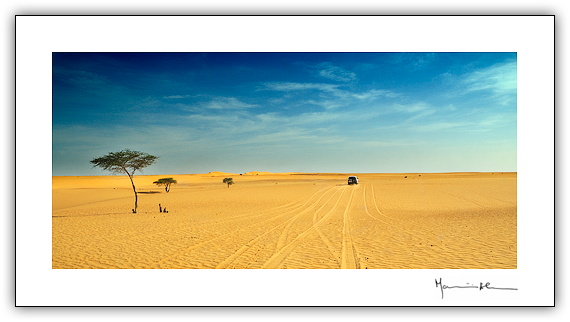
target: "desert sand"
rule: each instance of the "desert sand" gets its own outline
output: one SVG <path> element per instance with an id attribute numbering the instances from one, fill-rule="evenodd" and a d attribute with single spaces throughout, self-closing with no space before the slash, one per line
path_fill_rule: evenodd
<path id="1" fill-rule="evenodd" d="M 128 176 L 52 177 L 52 268 L 213 268 L 366 269 L 517 269 L 517 173 L 384 174 L 358 174 L 359 185 L 347 185 L 348 174 L 319 174 L 251 172 L 240 174 L 212 172 L 207 174 L 183 175 L 135 175 L 134 180 L 138 193 L 138 213 L 133 214 L 134 194 Z M 163 187 L 158 187 L 151 182 L 170 176 L 178 181 L 167 194 Z M 229 187 L 221 181 L 226 177 L 232 177 L 235 184 Z M 159 204 L 169 212 L 159 213 Z"/>

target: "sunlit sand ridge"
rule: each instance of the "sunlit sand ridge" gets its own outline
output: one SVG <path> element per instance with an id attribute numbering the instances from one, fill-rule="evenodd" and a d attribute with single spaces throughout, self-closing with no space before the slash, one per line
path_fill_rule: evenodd
<path id="1" fill-rule="evenodd" d="M 243 175 L 214 172 L 200 175 L 134 176 L 138 193 L 138 213 L 133 215 L 134 195 L 128 176 L 68 177 L 53 177 L 52 246 L 52 268 L 299 268 L 414 269 L 433 268 L 496 269 L 517 269 L 517 173 L 393 174 L 359 174 L 359 185 L 347 185 L 348 174 L 272 174 L 265 172 L 250 172 Z M 172 186 L 169 193 L 151 183 L 163 177 L 173 177 L 179 183 Z M 235 184 L 229 187 L 221 181 L 226 177 L 232 177 Z"/>

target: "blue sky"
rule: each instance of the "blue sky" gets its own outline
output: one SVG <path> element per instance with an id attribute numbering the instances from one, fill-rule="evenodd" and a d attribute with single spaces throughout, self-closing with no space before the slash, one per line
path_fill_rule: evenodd
<path id="1" fill-rule="evenodd" d="M 53 175 L 99 175 L 107 173 L 91 167 L 90 160 L 110 152 L 128 148 L 160 156 L 156 164 L 144 170 L 144 174 L 176 174 L 218 171 L 241 173 L 252 171 L 288 172 L 397 173 L 417 172 L 500 171 L 517 171 L 517 53 L 53 53 Z"/>

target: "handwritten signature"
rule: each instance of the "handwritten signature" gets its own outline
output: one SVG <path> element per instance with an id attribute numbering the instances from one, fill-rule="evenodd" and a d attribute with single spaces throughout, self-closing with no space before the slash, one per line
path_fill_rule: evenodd
<path id="1" fill-rule="evenodd" d="M 481 282 L 480 281 L 479 286 L 471 284 L 472 285 L 466 286 L 452 286 L 446 285 L 442 283 L 442 278 L 440 278 L 439 281 L 435 278 L 435 286 L 440 288 L 441 289 L 442 299 L 444 298 L 444 289 L 452 289 L 456 288 L 465 289 L 477 289 L 477 287 L 480 291 L 484 289 L 491 290 L 519 290 L 515 288 L 492 287 L 490 282 L 486 282 L 486 283 Z"/>

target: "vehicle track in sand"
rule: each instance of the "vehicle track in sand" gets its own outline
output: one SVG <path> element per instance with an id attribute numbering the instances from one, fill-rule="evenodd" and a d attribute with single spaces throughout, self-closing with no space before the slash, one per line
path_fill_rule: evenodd
<path id="1" fill-rule="evenodd" d="M 349 214 L 349 210 L 354 194 L 355 189 L 353 189 L 349 200 L 344 213 L 343 217 L 344 225 L 343 224 L 342 238 L 341 265 L 341 269 L 355 269 L 359 268 L 358 257 L 354 248 L 352 240 L 352 235 L 351 231 Z"/>
<path id="2" fill-rule="evenodd" d="M 224 219 L 224 223 L 229 223 L 243 219 L 252 220 L 256 218 L 265 216 L 274 212 L 279 212 L 278 215 L 283 214 L 283 210 L 286 213 L 300 209 L 302 209 L 314 196 L 323 191 L 327 192 L 332 189 L 329 187 L 324 187 L 316 192 L 303 203 L 303 200 L 294 201 L 281 206 L 276 207 L 266 210 L 258 214 L 256 213 L 248 213 L 240 215 L 232 216 Z M 208 219 L 194 224 L 201 225 L 205 225 L 217 220 L 218 219 L 213 218 Z"/>
<path id="3" fill-rule="evenodd" d="M 298 210 L 307 208 L 305 206 L 320 193 L 325 194 L 334 188 L 327 186 L 313 193 L 307 200 L 300 200 L 292 202 L 266 210 L 261 214 L 251 213 L 231 217 L 223 221 L 224 225 L 242 220 L 243 224 L 236 224 L 240 229 L 249 228 L 269 222 L 280 218 Z M 143 244 L 147 241 L 158 240 L 173 240 L 178 239 L 171 233 L 152 226 L 148 226 L 144 233 L 135 230 L 124 232 L 110 231 L 110 236 L 105 238 L 94 236 L 93 240 L 81 246 L 82 249 L 92 249 L 99 246 L 102 242 L 108 242 L 114 241 L 113 245 L 122 244 Z M 183 236 L 195 231 L 204 230 L 213 230 L 211 227 L 219 226 L 219 224 L 212 224 L 213 219 L 205 222 L 194 223 L 189 227 L 177 227 L 177 234 Z M 166 257 L 167 259 L 171 259 L 184 250 L 188 251 L 210 243 L 230 234 L 230 233 L 220 235 L 197 244 L 187 245 L 187 243 L 193 241 L 193 237 L 183 240 L 186 245 L 179 247 L 177 251 Z M 156 262 L 148 264 L 155 268 L 164 263 L 164 258 Z M 258 222 L 256 218 L 265 217 L 264 221 Z M 141 216 L 144 214 L 129 214 L 129 216 Z M 73 217 L 82 217 L 80 216 L 70 216 Z M 60 218 L 56 216 L 53 218 Z"/>
<path id="4" fill-rule="evenodd" d="M 308 235 L 316 231 L 317 228 L 328 220 L 331 215 L 338 206 L 340 201 L 346 190 L 345 186 L 341 191 L 342 191 L 341 195 L 336 201 L 332 209 L 327 212 L 320 220 L 315 223 L 309 228 L 305 230 L 286 245 L 281 249 L 275 253 L 263 264 L 262 268 L 266 268 L 273 269 L 278 268 L 285 260 L 295 249 L 298 245 L 299 246 Z M 346 206 L 348 207 L 351 202 Z"/>
<path id="5" fill-rule="evenodd" d="M 291 228 L 297 218 L 298 219 L 299 218 L 301 214 L 305 213 L 312 209 L 316 207 L 316 206 L 324 196 L 324 194 L 318 201 L 309 208 L 306 209 L 301 213 L 294 218 L 296 219 L 292 221 L 287 225 L 280 235 L 277 243 L 275 248 L 275 252 L 278 252 L 286 243 L 287 237 Z M 318 214 L 328 203 L 340 190 L 337 189 L 331 196 L 321 207 L 316 210 L 314 215 L 313 216 L 314 225 L 317 221 L 316 220 Z"/>
<path id="6" fill-rule="evenodd" d="M 334 189 L 334 187 L 326 187 L 329 189 L 321 189 L 311 196 L 306 202 L 299 206 L 285 212 L 282 212 L 272 217 L 265 220 L 240 227 L 228 233 L 221 234 L 208 240 L 179 249 L 168 256 L 163 258 L 152 266 L 155 267 L 160 267 L 168 261 L 175 258 L 181 254 L 190 252 L 198 248 L 205 246 L 228 236 L 242 233 L 246 233 L 253 227 L 261 226 L 265 224 L 286 216 L 291 213 L 299 210 L 300 209 L 307 209 L 304 207 L 312 201 L 319 192 L 326 190 L 309 208 L 313 208 L 322 198 L 326 193 Z M 238 249 L 239 255 L 229 261 L 230 263 L 246 251 L 249 243 L 248 243 Z M 294 219 L 295 217 L 288 219 L 283 223 L 279 224 L 274 228 L 280 227 L 285 224 Z M 257 240 L 270 232 L 276 229 L 272 229 L 265 234 L 262 234 Z M 256 215 L 255 217 L 260 217 Z"/>
<path id="7" fill-rule="evenodd" d="M 364 188 L 364 194 L 363 192 L 365 213 L 370 217 L 379 222 L 383 224 L 391 226 L 394 231 L 401 231 L 420 240 L 424 240 L 428 238 L 428 235 L 420 232 L 414 231 L 413 232 L 407 229 L 402 227 L 401 223 L 406 221 L 404 220 L 398 220 L 385 214 L 380 210 L 376 201 L 374 189 L 374 185 L 369 185 L 371 188 L 371 199 L 377 214 L 381 216 L 382 219 L 372 214 L 370 211 L 366 201 L 366 185 Z"/>
<path id="8" fill-rule="evenodd" d="M 363 255 L 369 268 L 389 268 L 395 266 L 403 268 L 419 268 L 423 267 L 440 268 L 450 264 L 456 267 L 463 267 L 463 263 L 448 254 L 459 254 L 464 258 L 471 256 L 470 254 L 484 250 L 490 253 L 494 252 L 496 258 L 504 258 L 509 250 L 494 248 L 488 240 L 500 239 L 501 235 L 490 238 L 482 238 L 483 234 L 488 232 L 478 230 L 476 223 L 472 216 L 464 217 L 457 215 L 451 220 L 436 214 L 432 217 L 430 212 L 421 215 L 426 217 L 419 223 L 409 219 L 406 215 L 391 216 L 380 210 L 374 190 L 374 185 L 367 185 L 364 191 L 364 208 L 366 215 L 381 225 L 374 228 L 366 234 L 361 236 L 358 242 L 372 246 Z M 458 246 L 457 240 L 461 241 L 462 246 Z M 483 267 L 484 263 L 477 263 Z"/>
<path id="9" fill-rule="evenodd" d="M 268 230 L 264 233 L 258 236 L 251 240 L 240 248 L 233 254 L 217 265 L 216 268 L 226 268 L 248 250 L 256 243 L 264 237 L 286 224 L 286 226 L 280 235 L 276 247 L 276 251 L 282 248 L 287 236 L 287 234 L 294 223 L 300 216 L 308 212 L 312 209 L 316 207 L 321 200 L 322 200 L 326 193 L 325 193 L 313 204 L 302 211 L 298 214 L 284 222 Z M 331 196 L 316 212 L 317 213 L 340 191 L 335 191 Z"/>

